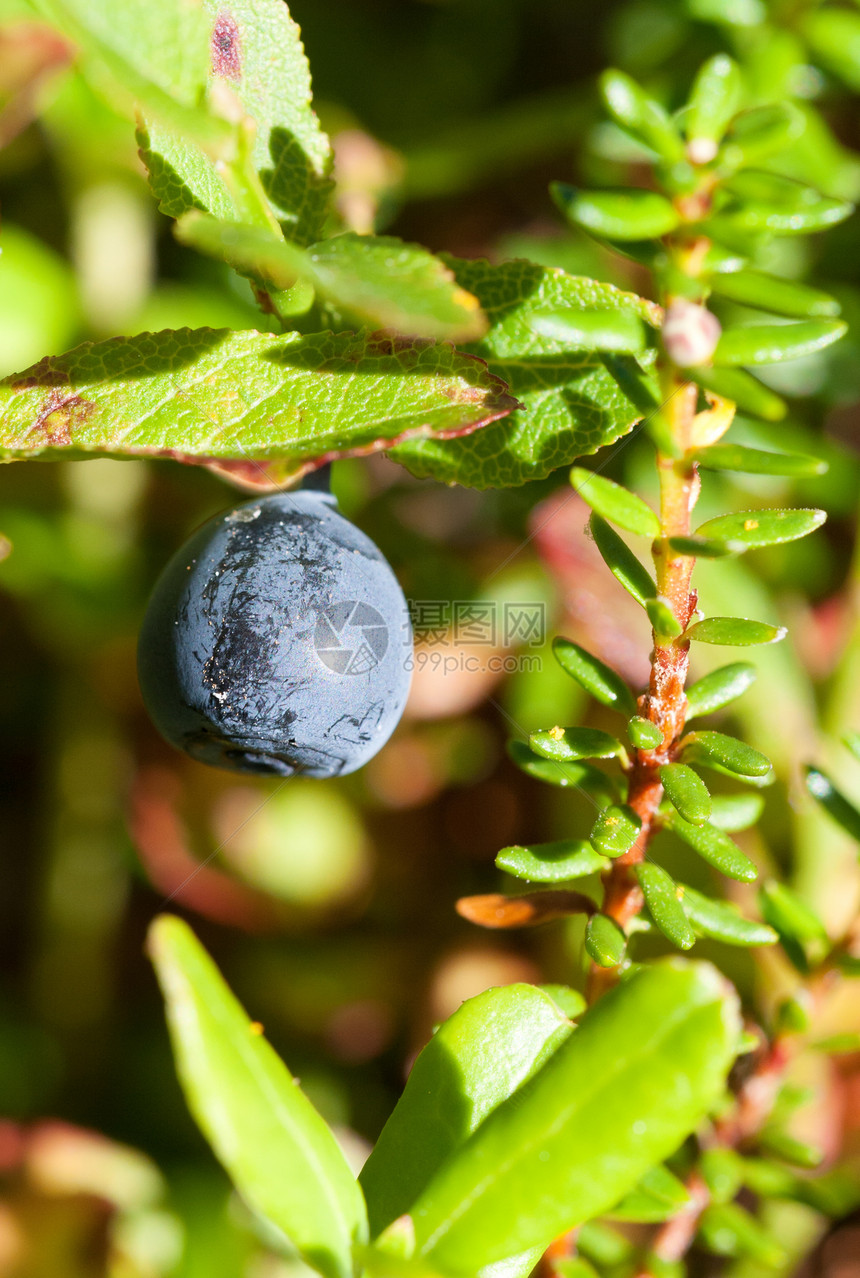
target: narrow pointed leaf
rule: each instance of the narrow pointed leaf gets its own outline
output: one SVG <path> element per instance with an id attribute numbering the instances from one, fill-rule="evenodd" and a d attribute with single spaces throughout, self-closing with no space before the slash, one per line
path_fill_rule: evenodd
<path id="1" fill-rule="evenodd" d="M 681 554 L 698 558 L 723 558 L 745 552 L 747 548 L 743 543 L 732 541 L 715 540 L 695 535 L 689 536 L 677 536 L 668 538 L 668 543 L 671 549 Z"/>
<path id="2" fill-rule="evenodd" d="M 818 916 L 798 894 L 785 885 L 775 880 L 769 880 L 762 884 L 759 895 L 760 905 L 765 919 L 783 938 L 788 937 L 802 944 L 813 942 L 828 943 L 828 936 L 824 925 Z"/>
<path id="3" fill-rule="evenodd" d="M 553 182 L 550 189 L 555 202 L 569 221 L 587 231 L 609 240 L 634 241 L 662 236 L 676 229 L 680 223 L 680 217 L 669 200 L 655 192 L 637 189 L 598 191 L 584 191 L 560 182 Z"/>
<path id="4" fill-rule="evenodd" d="M 860 733 L 854 732 L 848 732 L 843 735 L 843 739 L 844 743 L 856 759 L 860 760 Z"/>
<path id="5" fill-rule="evenodd" d="M 253 478 L 271 479 L 260 463 L 272 464 L 276 479 L 301 474 L 324 460 L 376 451 L 406 437 L 463 434 L 508 413 L 515 406 L 498 380 L 488 375 L 484 364 L 445 345 L 434 346 L 365 334 L 266 334 L 249 331 L 183 329 L 83 345 L 0 381 L 0 456 L 64 458 L 86 455 L 155 455 L 187 461 L 229 460 L 247 464 Z"/>
<path id="6" fill-rule="evenodd" d="M 760 1144 L 765 1151 L 794 1166 L 812 1170 L 820 1165 L 825 1157 L 821 1147 L 796 1139 L 787 1132 L 776 1127 L 766 1127 L 760 1135 Z"/>
<path id="7" fill-rule="evenodd" d="M 625 589 L 644 607 L 649 599 L 657 598 L 657 588 L 653 579 L 641 563 L 620 537 L 599 514 L 593 513 L 590 519 L 590 528 L 597 548 L 612 573 Z"/>
<path id="8" fill-rule="evenodd" d="M 542 1067 L 570 1034 L 572 1026 L 549 995 L 531 985 L 515 984 L 489 990 L 466 1001 L 436 1032 L 415 1060 L 404 1090 L 361 1173 L 360 1180 L 367 1202 L 372 1238 L 399 1217 L 406 1214 L 451 1153 L 462 1146 L 485 1119 Z"/>
<path id="9" fill-rule="evenodd" d="M 362 325 L 408 337 L 465 342 L 480 338 L 488 327 L 476 299 L 458 286 L 450 269 L 426 249 L 391 237 L 361 236 L 347 232 L 304 249 L 263 229 L 218 220 L 193 211 L 177 222 L 176 233 L 180 241 L 218 258 L 276 291 L 291 288 L 298 277 L 307 281 L 334 312 L 338 327 Z"/>
<path id="10" fill-rule="evenodd" d="M 641 829 L 641 820 L 633 810 L 626 805 L 610 805 L 599 814 L 590 835 L 591 843 L 598 852 L 609 857 L 617 857 L 627 852 L 635 843 Z"/>
<path id="11" fill-rule="evenodd" d="M 657 1165 L 646 1174 L 635 1188 L 615 1205 L 608 1214 L 609 1219 L 642 1223 L 658 1223 L 672 1218 L 690 1203 L 690 1195 L 683 1183 L 662 1165 Z"/>
<path id="12" fill-rule="evenodd" d="M 710 286 L 713 293 L 742 304 L 794 318 L 836 318 L 840 313 L 840 303 L 827 293 L 804 284 L 752 270 L 741 270 L 733 272 L 716 273 L 711 277 Z"/>
<path id="13" fill-rule="evenodd" d="M 706 1249 L 719 1256 L 745 1257 L 771 1268 L 781 1267 L 787 1259 L 784 1250 L 778 1242 L 753 1216 L 737 1203 L 714 1203 L 706 1208 L 699 1222 L 699 1236 Z"/>
<path id="14" fill-rule="evenodd" d="M 774 944 L 778 939 L 777 933 L 766 924 L 746 919 L 733 904 L 705 896 L 687 885 L 682 885 L 681 904 L 695 931 L 700 935 L 738 946 L 753 946 Z"/>
<path id="15" fill-rule="evenodd" d="M 517 878 L 533 882 L 554 883 L 586 876 L 603 870 L 608 864 L 606 858 L 596 852 L 590 842 L 581 840 L 569 840 L 524 846 L 516 845 L 504 848 L 498 853 L 495 863 L 497 867 Z"/>
<path id="16" fill-rule="evenodd" d="M 509 741 L 508 752 L 516 766 L 533 778 L 563 788 L 581 788 L 596 796 L 613 795 L 613 787 L 610 778 L 586 762 L 558 762 L 537 756 L 524 741 Z"/>
<path id="17" fill-rule="evenodd" d="M 688 734 L 684 740 L 684 754 L 685 758 L 707 764 L 714 761 L 730 771 L 742 776 L 754 777 L 767 775 L 771 770 L 772 765 L 767 757 L 744 742 L 722 733 L 708 730 L 699 730 Z"/>
<path id="18" fill-rule="evenodd" d="M 787 634 L 786 628 L 742 618 L 724 617 L 710 617 L 690 625 L 685 633 L 687 639 L 712 644 L 728 646 L 757 646 L 781 641 Z"/>
<path id="19" fill-rule="evenodd" d="M 781 475 L 796 477 L 811 477 L 823 474 L 828 470 L 827 461 L 810 455 L 777 453 L 753 448 L 741 444 L 719 443 L 695 451 L 690 455 L 700 466 L 712 470 L 723 470 L 754 474 Z"/>
<path id="20" fill-rule="evenodd" d="M 742 368 L 721 368 L 700 367 L 689 370 L 689 375 L 697 384 L 735 403 L 739 409 L 768 421 L 778 421 L 785 417 L 787 410 L 786 402 Z"/>
<path id="21" fill-rule="evenodd" d="M 649 620 L 659 641 L 671 640 L 680 636 L 683 629 L 670 604 L 664 597 L 659 596 L 653 599 L 646 600 L 645 607 Z"/>
<path id="22" fill-rule="evenodd" d="M 545 758 L 564 762 L 589 758 L 608 758 L 616 756 L 622 748 L 621 743 L 609 734 L 597 729 L 572 727 L 563 729 L 555 728 L 534 733 L 529 737 L 529 745 L 534 752 Z"/>
<path id="23" fill-rule="evenodd" d="M 178 1071 L 193 1115 L 248 1204 L 282 1230 L 308 1262 L 329 1278 L 352 1278 L 352 1247 L 367 1240 L 367 1223 L 363 1198 L 338 1142 L 277 1055 L 234 998 L 211 959 L 183 920 L 163 915 L 151 927 L 149 948 L 164 994 Z"/>
<path id="24" fill-rule="evenodd" d="M 603 967 L 614 967 L 623 961 L 626 951 L 626 937 L 616 922 L 604 914 L 596 913 L 589 918 L 585 933 L 584 942 L 586 952 L 595 963 Z"/>
<path id="25" fill-rule="evenodd" d="M 799 109 L 790 101 L 752 108 L 744 111 L 734 117 L 718 157 L 720 166 L 724 169 L 730 171 L 755 163 L 782 149 L 805 130 L 805 120 Z"/>
<path id="26" fill-rule="evenodd" d="M 722 832 L 709 824 L 699 826 L 691 824 L 678 817 L 673 817 L 670 822 L 671 829 L 707 862 L 726 876 L 740 881 L 751 882 L 757 878 L 756 867 L 737 845 Z"/>
<path id="27" fill-rule="evenodd" d="M 820 231 L 843 221 L 853 213 L 853 207 L 849 202 L 823 196 L 811 188 L 799 186 L 798 199 L 785 199 L 781 191 L 772 203 L 766 197 L 758 201 L 754 195 L 739 198 L 736 204 L 721 211 L 711 221 L 710 226 L 718 239 L 721 231 L 727 228 L 744 233 L 768 233 L 778 235 L 805 234 Z"/>
<path id="28" fill-rule="evenodd" d="M 413 1209 L 418 1253 L 455 1272 L 475 1274 L 485 1265 L 532 1246 L 545 1245 L 571 1227 L 609 1210 L 656 1163 L 662 1161 L 699 1122 L 722 1091 L 735 1052 L 740 1027 L 736 999 L 710 965 L 660 962 L 632 974 L 585 1014 L 578 1028 L 528 1084 L 491 1114 L 462 1149 L 445 1163 Z"/>
<path id="29" fill-rule="evenodd" d="M 566 345 L 575 351 L 609 351 L 639 355 L 649 347 L 648 328 L 637 314 L 616 309 L 576 310 L 571 308 L 559 311 L 536 312 L 529 321 L 534 332 L 557 343 Z"/>
<path id="30" fill-rule="evenodd" d="M 739 104 L 741 89 L 740 70 L 736 62 L 725 54 L 718 54 L 707 61 L 698 72 L 690 97 L 688 108 L 684 116 L 684 125 L 688 143 L 719 143 Z M 699 154 L 693 148 L 691 155 L 698 163 L 711 158 L 700 145 Z M 712 152 L 716 155 L 716 144 Z"/>
<path id="31" fill-rule="evenodd" d="M 698 535 L 742 542 L 751 547 L 759 547 L 784 543 L 806 536 L 822 525 L 826 519 L 826 511 L 814 509 L 768 509 L 735 512 L 709 520 L 697 529 Z"/>
<path id="32" fill-rule="evenodd" d="M 785 324 L 739 326 L 723 330 L 714 353 L 714 363 L 718 366 L 749 366 L 772 364 L 809 355 L 825 348 L 841 338 L 847 330 L 846 324 L 839 320 L 818 319 Z"/>
<path id="33" fill-rule="evenodd" d="M 710 819 L 712 808 L 711 797 L 704 783 L 694 770 L 683 764 L 672 763 L 661 766 L 659 772 L 665 793 L 682 818 L 693 824 L 702 824 Z"/>
<path id="34" fill-rule="evenodd" d="M 570 481 L 575 492 L 595 511 L 604 518 L 633 533 L 652 538 L 660 534 L 660 520 L 648 504 L 637 495 L 611 480 L 580 467 L 574 467 L 570 474 Z"/>
<path id="35" fill-rule="evenodd" d="M 831 818 L 837 822 L 853 839 L 860 842 L 860 810 L 840 791 L 826 774 L 814 767 L 806 767 L 806 784 L 810 793 L 821 805 Z"/>
<path id="36" fill-rule="evenodd" d="M 625 681 L 615 671 L 572 640 L 557 636 L 553 641 L 553 654 L 563 669 L 599 702 L 628 714 L 635 712 L 636 704 L 633 694 Z"/>
<path id="37" fill-rule="evenodd" d="M 739 831 L 754 825 L 760 817 L 764 806 L 764 798 L 759 794 L 712 795 L 712 810 L 710 823 L 727 832 Z"/>
<path id="38" fill-rule="evenodd" d="M 748 662 L 737 662 L 718 668 L 691 685 L 686 690 L 687 702 L 687 720 L 697 716 L 714 712 L 729 704 L 741 696 L 757 679 L 757 668 Z"/>
<path id="39" fill-rule="evenodd" d="M 618 124 L 642 141 L 666 162 L 673 163 L 683 158 L 683 146 L 677 130 L 666 110 L 628 75 L 616 70 L 607 70 L 601 78 L 602 95 L 609 111 Z"/>
<path id="40" fill-rule="evenodd" d="M 650 721 L 639 716 L 635 716 L 628 722 L 628 732 L 631 743 L 637 748 L 645 750 L 652 750 L 660 746 L 663 741 L 663 734 L 661 729 L 655 724 Z"/>
<path id="41" fill-rule="evenodd" d="M 694 944 L 695 936 L 682 906 L 674 881 L 664 869 L 652 862 L 644 862 L 636 867 L 636 874 L 648 909 L 659 930 L 674 944 L 683 949 L 688 949 Z"/>

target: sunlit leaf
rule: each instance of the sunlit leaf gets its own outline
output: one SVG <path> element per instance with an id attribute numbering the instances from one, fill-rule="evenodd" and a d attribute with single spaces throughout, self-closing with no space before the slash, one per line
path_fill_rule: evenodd
<path id="1" fill-rule="evenodd" d="M 592 513 L 589 524 L 593 538 L 601 555 L 612 573 L 625 589 L 645 608 L 647 600 L 657 597 L 657 588 L 653 578 L 620 537 L 600 515 Z"/>
<path id="2" fill-rule="evenodd" d="M 706 366 L 689 370 L 690 377 L 703 388 L 735 403 L 739 409 L 769 421 L 780 421 L 788 410 L 785 401 L 742 368 L 732 367 L 711 368 Z"/>
<path id="3" fill-rule="evenodd" d="M 636 874 L 645 899 L 646 906 L 658 928 L 672 943 L 683 949 L 689 949 L 694 943 L 695 937 L 680 900 L 676 885 L 670 876 L 663 868 L 652 862 L 644 862 L 636 866 Z"/>
<path id="4" fill-rule="evenodd" d="M 669 115 L 659 102 L 644 91 L 631 77 L 615 69 L 604 72 L 601 78 L 602 95 L 610 113 L 619 124 L 643 142 L 667 162 L 675 162 L 683 158 L 683 146 L 677 130 Z"/>
<path id="5" fill-rule="evenodd" d="M 724 54 L 718 54 L 703 64 L 696 76 L 683 122 L 691 156 L 697 163 L 708 162 L 716 153 L 716 145 L 721 139 L 739 104 L 741 89 L 740 69 L 732 59 Z M 703 143 L 711 145 L 703 147 Z"/>
<path id="6" fill-rule="evenodd" d="M 703 781 L 691 768 L 678 762 L 660 766 L 659 772 L 665 793 L 680 815 L 686 820 L 694 824 L 702 824 L 710 818 L 712 809 L 711 797 Z"/>
<path id="7" fill-rule="evenodd" d="M 734 512 L 711 519 L 697 529 L 697 535 L 742 542 L 751 547 L 758 547 L 779 544 L 798 539 L 809 534 L 822 525 L 826 518 L 826 511 L 814 509 L 765 509 Z"/>
<path id="8" fill-rule="evenodd" d="M 596 913 L 589 920 L 585 930 L 584 943 L 586 952 L 595 963 L 603 967 L 614 967 L 623 961 L 626 950 L 626 937 L 616 922 L 604 914 Z"/>
<path id="9" fill-rule="evenodd" d="M 633 846 L 641 829 L 641 819 L 628 805 L 610 805 L 599 814 L 590 834 L 591 843 L 599 853 L 609 857 L 616 857 L 624 854 Z"/>
<path id="10" fill-rule="evenodd" d="M 777 933 L 766 924 L 746 919 L 733 904 L 705 896 L 687 885 L 682 885 L 681 904 L 695 931 L 700 935 L 723 941 L 728 944 L 742 946 L 755 946 L 775 943 L 778 939 Z"/>
<path id="11" fill-rule="evenodd" d="M 786 628 L 742 618 L 726 617 L 710 617 L 692 624 L 685 633 L 685 637 L 691 640 L 712 644 L 730 646 L 753 646 L 773 643 L 783 640 L 787 633 Z"/>
<path id="12" fill-rule="evenodd" d="M 642 1223 L 660 1222 L 672 1218 L 691 1202 L 690 1195 L 683 1183 L 664 1166 L 657 1165 L 646 1173 L 637 1186 L 614 1206 L 608 1214 L 609 1218 L 615 1220 L 624 1220 Z"/>
<path id="13" fill-rule="evenodd" d="M 809 791 L 825 810 L 853 839 L 860 842 L 860 812 L 850 800 L 839 790 L 828 776 L 818 768 L 806 767 L 806 784 Z"/>
<path id="14" fill-rule="evenodd" d="M 568 787 L 582 788 L 596 795 L 612 794 L 613 790 L 612 783 L 607 776 L 586 762 L 558 762 L 538 756 L 531 750 L 526 742 L 513 740 L 508 743 L 508 752 L 515 765 L 534 778 L 563 788 Z"/>
<path id="15" fill-rule="evenodd" d="M 707 765 L 713 761 L 732 772 L 742 776 L 765 776 L 772 770 L 770 760 L 760 752 L 746 743 L 728 735 L 708 730 L 698 730 L 688 734 L 683 740 L 684 758 Z"/>
<path id="16" fill-rule="evenodd" d="M 636 188 L 605 191 L 585 191 L 557 181 L 549 186 L 555 202 L 570 222 L 587 231 L 609 240 L 632 241 L 648 239 L 661 236 L 676 229 L 680 223 L 680 216 L 670 201 L 658 193 Z"/>
<path id="17" fill-rule="evenodd" d="M 529 737 L 529 744 L 532 750 L 543 757 L 564 762 L 588 758 L 611 758 L 618 754 L 622 747 L 620 742 L 609 734 L 597 729 L 572 727 L 563 729 L 555 728 L 534 733 Z"/>
<path id="18" fill-rule="evenodd" d="M 810 477 L 824 474 L 828 468 L 827 461 L 808 455 L 779 453 L 752 448 L 745 445 L 729 443 L 719 443 L 693 451 L 692 457 L 702 467 L 713 470 L 724 470 L 755 474 L 782 475 L 797 477 Z"/>
<path id="19" fill-rule="evenodd" d="M 795 318 L 833 318 L 840 314 L 840 303 L 827 293 L 804 284 L 753 270 L 741 270 L 734 272 L 715 273 L 711 278 L 710 285 L 713 293 L 741 304 Z"/>
<path id="20" fill-rule="evenodd" d="M 733 879 L 748 882 L 754 881 L 757 876 L 756 866 L 725 833 L 710 824 L 696 825 L 687 822 L 674 815 L 670 822 L 671 829 L 707 862 L 722 873 Z"/>
<path id="21" fill-rule="evenodd" d="M 628 685 L 617 673 L 595 656 L 571 640 L 559 636 L 553 639 L 553 654 L 563 669 L 597 700 L 602 704 L 618 709 L 624 713 L 634 713 L 636 706 L 635 698 Z"/>
<path id="22" fill-rule="evenodd" d="M 563 344 L 576 351 L 611 351 L 634 354 L 645 352 L 649 344 L 648 329 L 640 317 L 634 313 L 609 308 L 598 310 L 569 310 L 536 312 L 529 322 L 536 333 L 556 343 Z"/>
<path id="23" fill-rule="evenodd" d="M 517 845 L 504 848 L 497 854 L 496 866 L 517 878 L 533 882 L 555 883 L 586 876 L 601 871 L 608 863 L 605 857 L 596 852 L 590 842 L 579 840 L 568 840 L 523 846 Z"/>
<path id="24" fill-rule="evenodd" d="M 660 522 L 658 516 L 645 501 L 626 488 L 603 476 L 575 466 L 570 473 L 570 482 L 576 493 L 595 511 L 604 518 L 631 532 L 651 538 L 657 537 L 660 532 Z"/>
<path id="25" fill-rule="evenodd" d="M 631 742 L 635 747 L 645 750 L 652 750 L 660 746 L 663 741 L 663 732 L 658 726 L 650 721 L 639 716 L 635 716 L 628 721 L 628 734 Z"/>
<path id="26" fill-rule="evenodd" d="M 847 330 L 847 325 L 841 320 L 816 319 L 786 324 L 762 324 L 732 327 L 723 330 L 714 353 L 714 363 L 718 366 L 752 366 L 778 363 L 812 354 L 825 348 L 841 338 Z"/>

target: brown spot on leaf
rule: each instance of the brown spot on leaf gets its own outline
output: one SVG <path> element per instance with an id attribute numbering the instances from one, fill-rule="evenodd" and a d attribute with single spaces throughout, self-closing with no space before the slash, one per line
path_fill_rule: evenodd
<path id="1" fill-rule="evenodd" d="M 65 394 L 59 388 L 50 391 L 42 402 L 40 409 L 26 435 L 27 443 L 59 447 L 68 446 L 73 443 L 72 433 L 88 419 L 97 406 L 91 401 L 86 400 L 77 394 Z"/>
<path id="2" fill-rule="evenodd" d="M 241 55 L 238 26 L 234 18 L 227 12 L 220 12 L 217 17 L 210 42 L 212 72 L 214 74 L 233 81 L 239 81 L 241 77 Z"/>

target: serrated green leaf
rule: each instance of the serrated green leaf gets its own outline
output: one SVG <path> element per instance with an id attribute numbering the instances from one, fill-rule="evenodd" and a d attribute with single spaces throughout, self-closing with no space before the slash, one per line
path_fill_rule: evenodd
<path id="1" fill-rule="evenodd" d="M 778 421 L 785 417 L 787 410 L 786 402 L 750 374 L 741 368 L 719 368 L 697 367 L 689 370 L 688 374 L 699 386 L 735 403 L 739 409 L 768 421 Z"/>
<path id="2" fill-rule="evenodd" d="M 757 878 L 756 867 L 737 845 L 721 831 L 710 824 L 694 825 L 685 821 L 678 816 L 672 816 L 669 823 L 672 830 L 707 862 L 726 876 L 740 881 L 751 882 Z"/>
<path id="3" fill-rule="evenodd" d="M 573 353 L 563 344 L 538 335 L 532 327 L 532 316 L 545 311 L 615 309 L 654 321 L 654 311 L 649 303 L 613 287 L 520 260 L 493 265 L 484 260 L 466 261 L 442 255 L 462 288 L 476 297 L 491 326 L 484 339 L 466 349 L 487 361 L 492 372 L 503 379 L 522 406 L 504 426 L 464 445 L 455 441 L 423 441 L 398 447 L 391 455 L 418 476 L 479 488 L 516 486 L 545 475 L 623 436 L 641 416 L 641 409 L 607 370 L 602 357 L 592 352 Z"/>
<path id="4" fill-rule="evenodd" d="M 804 131 L 805 121 L 801 112 L 792 102 L 781 102 L 748 109 L 735 116 L 732 121 L 718 156 L 718 167 L 725 172 L 733 172 L 744 166 L 754 164 L 783 149 Z"/>
<path id="5" fill-rule="evenodd" d="M 573 488 L 591 508 L 604 518 L 633 533 L 652 538 L 660 534 L 660 519 L 647 503 L 628 489 L 603 476 L 579 467 L 574 467 L 570 474 L 570 481 Z"/>
<path id="6" fill-rule="evenodd" d="M 699 1238 L 707 1249 L 717 1255 L 748 1257 L 765 1265 L 774 1267 L 783 1264 L 786 1258 L 783 1249 L 773 1236 L 767 1232 L 759 1222 L 737 1203 L 709 1204 L 699 1221 Z"/>
<path id="7" fill-rule="evenodd" d="M 390 237 L 361 236 L 347 232 L 304 249 L 261 228 L 225 222 L 191 211 L 178 221 L 175 232 L 180 241 L 226 262 L 270 288 L 281 291 L 293 287 L 297 278 L 307 281 L 328 305 L 333 327 L 365 326 L 384 329 L 402 336 L 466 342 L 482 336 L 487 326 L 476 299 L 457 285 L 450 268 L 424 248 Z"/>
<path id="8" fill-rule="evenodd" d="M 692 624 L 684 634 L 687 639 L 712 644 L 728 646 L 757 646 L 781 641 L 787 634 L 786 628 L 742 618 L 728 617 L 710 617 Z"/>
<path id="9" fill-rule="evenodd" d="M 150 931 L 149 948 L 166 1001 L 169 1026 L 178 1070 L 188 1103 L 200 1127 L 245 1200 L 283 1232 L 312 1266 L 329 1278 L 352 1278 L 352 1247 L 367 1240 L 367 1222 L 363 1198 L 337 1141 L 280 1059 L 249 1020 L 212 961 L 183 920 L 167 915 L 157 918 Z"/>
<path id="10" fill-rule="evenodd" d="M 659 773 L 666 795 L 681 817 L 693 824 L 702 824 L 710 819 L 712 808 L 711 797 L 702 779 L 688 766 L 677 762 L 660 766 Z"/>
<path id="11" fill-rule="evenodd" d="M 697 529 L 697 535 L 741 542 L 752 548 L 785 543 L 806 536 L 822 525 L 826 518 L 826 511 L 814 509 L 766 509 L 735 512 L 711 519 Z"/>
<path id="12" fill-rule="evenodd" d="M 695 936 L 679 899 L 674 881 L 663 868 L 652 862 L 644 862 L 636 866 L 636 874 L 648 909 L 659 930 L 674 944 L 683 949 L 688 949 L 694 944 Z"/>
<path id="13" fill-rule="evenodd" d="M 405 436 L 465 432 L 506 413 L 513 403 L 481 363 L 444 345 L 435 346 L 364 334 L 284 334 L 184 329 L 84 345 L 0 381 L 0 453 L 4 456 L 58 458 L 91 454 L 168 456 L 187 461 L 216 459 L 247 464 L 255 476 L 270 477 L 261 463 L 276 463 L 278 476 L 301 473 L 321 458 L 376 451 Z"/>
<path id="14" fill-rule="evenodd" d="M 683 741 L 684 758 L 707 765 L 714 761 L 732 772 L 745 777 L 765 776 L 772 770 L 770 760 L 760 752 L 739 739 L 712 730 L 698 730 L 687 734 Z"/>
<path id="15" fill-rule="evenodd" d="M 610 805 L 599 814 L 592 829 L 590 836 L 591 843 L 598 852 L 609 857 L 615 857 L 625 854 L 635 843 L 641 829 L 641 821 L 637 814 L 628 805 Z"/>
<path id="16" fill-rule="evenodd" d="M 719 541 L 694 535 L 690 536 L 678 536 L 668 538 L 668 543 L 671 549 L 681 554 L 698 558 L 723 558 L 745 552 L 747 547 L 741 543 L 730 541 Z"/>
<path id="17" fill-rule="evenodd" d="M 591 514 L 589 525 L 595 543 L 602 557 L 613 574 L 623 587 L 644 607 L 649 599 L 654 599 L 657 595 L 657 588 L 653 579 L 641 563 L 620 537 L 602 517 L 596 513 Z"/>
<path id="18" fill-rule="evenodd" d="M 639 716 L 635 716 L 628 721 L 628 734 L 631 742 L 637 749 L 652 750 L 660 746 L 663 741 L 663 734 L 661 729 L 655 724 L 650 721 Z"/>
<path id="19" fill-rule="evenodd" d="M 624 680 L 615 671 L 572 640 L 557 635 L 552 642 L 553 653 L 560 666 L 600 703 L 628 714 L 635 713 L 636 702 L 632 692 Z"/>
<path id="20" fill-rule="evenodd" d="M 697 74 L 683 120 L 688 144 L 693 144 L 689 154 L 697 162 L 706 162 L 716 154 L 716 145 L 721 139 L 739 104 L 741 89 L 740 69 L 733 59 L 724 54 L 719 54 L 705 62 Z M 712 147 L 702 148 L 702 142 L 711 143 Z"/>
<path id="21" fill-rule="evenodd" d="M 675 1149 L 721 1093 L 736 1047 L 740 1023 L 736 1001 L 719 975 L 707 965 L 660 962 L 632 974 L 587 1012 L 576 1031 L 531 1081 L 489 1117 L 460 1151 L 446 1162 L 413 1210 L 419 1254 L 452 1271 L 473 1274 L 485 1265 L 530 1246 L 545 1245 L 566 1230 L 609 1209 L 651 1167 Z"/>
<path id="22" fill-rule="evenodd" d="M 584 761 L 563 763 L 539 757 L 533 753 L 526 742 L 511 740 L 508 744 L 508 752 L 515 765 L 535 779 L 564 788 L 569 787 L 582 788 L 595 795 L 611 795 L 613 791 L 612 783 L 606 775 Z"/>
<path id="23" fill-rule="evenodd" d="M 683 1183 L 664 1166 L 659 1164 L 646 1173 L 635 1188 L 615 1205 L 608 1214 L 609 1219 L 645 1223 L 657 1223 L 671 1218 L 690 1203 L 690 1195 Z"/>
<path id="24" fill-rule="evenodd" d="M 825 348 L 841 338 L 848 329 L 844 321 L 819 319 L 785 324 L 735 326 L 722 331 L 713 358 L 715 365 L 722 366 L 774 364 L 812 354 Z"/>
<path id="25" fill-rule="evenodd" d="M 676 616 L 668 600 L 661 596 L 645 601 L 645 609 L 658 641 L 663 642 L 677 638 L 681 635 L 683 628 Z"/>
<path id="26" fill-rule="evenodd" d="M 607 240 L 629 241 L 644 240 L 662 236 L 676 229 L 680 224 L 680 216 L 670 201 L 658 193 L 635 188 L 601 191 L 585 191 L 560 182 L 553 182 L 550 187 L 551 194 L 560 210 L 572 224 Z"/>
<path id="27" fill-rule="evenodd" d="M 626 938 L 624 933 L 615 921 L 603 914 L 597 913 L 589 918 L 585 931 L 584 944 L 586 952 L 595 963 L 603 967 L 614 967 L 623 961 L 626 951 Z"/>
<path id="28" fill-rule="evenodd" d="M 806 768 L 806 784 L 810 793 L 833 819 L 854 839 L 860 842 L 860 812 L 855 806 L 835 785 L 827 775 L 817 768 L 811 766 Z"/>
<path id="29" fill-rule="evenodd" d="M 741 444 L 723 443 L 696 450 L 690 456 L 704 469 L 734 471 L 753 474 L 782 475 L 796 477 L 810 477 L 824 474 L 828 468 L 828 462 L 810 455 L 777 453 L 753 448 Z"/>
<path id="30" fill-rule="evenodd" d="M 745 918 L 733 904 L 705 896 L 687 885 L 680 885 L 682 889 L 681 904 L 694 929 L 701 935 L 738 946 L 752 946 L 772 944 L 778 940 L 777 933 L 767 925 Z"/>
<path id="31" fill-rule="evenodd" d="M 728 832 L 739 831 L 748 828 L 756 823 L 761 815 L 764 805 L 763 797 L 756 794 L 712 795 L 712 806 L 711 823 L 719 828 Z"/>
<path id="32" fill-rule="evenodd" d="M 368 1205 L 371 1236 L 376 1237 L 393 1221 L 407 1213 L 451 1153 L 462 1146 L 484 1119 L 540 1069 L 570 1034 L 571 1026 L 552 998 L 541 990 L 523 983 L 488 990 L 464 1003 L 436 1032 L 417 1058 L 400 1097 L 359 1177 Z"/>
<path id="33" fill-rule="evenodd" d="M 623 748 L 620 742 L 614 736 L 597 729 L 572 727 L 563 729 L 559 728 L 538 731 L 529 737 L 529 746 L 534 752 L 542 757 L 563 762 L 591 758 L 610 758 L 616 756 Z"/>
<path id="34" fill-rule="evenodd" d="M 604 72 L 600 82 L 603 98 L 610 113 L 619 124 L 643 142 L 665 161 L 673 163 L 683 158 L 683 147 L 678 131 L 665 109 L 629 76 L 615 69 Z"/>
<path id="35" fill-rule="evenodd" d="M 329 178 L 332 149 L 311 106 L 310 73 L 298 30 L 282 0 L 232 0 L 227 11 L 219 0 L 202 0 L 211 33 L 211 60 L 210 88 L 231 93 L 254 124 L 252 160 L 276 214 L 289 238 L 304 245 L 319 237 L 332 187 Z M 164 213 L 175 218 L 195 207 L 225 221 L 244 221 L 233 193 L 219 170 L 204 152 L 158 124 L 148 120 L 139 133 L 142 157 L 149 173 L 150 185 Z"/>
<path id="36" fill-rule="evenodd" d="M 827 293 L 804 284 L 752 270 L 743 270 L 735 272 L 714 274 L 709 282 L 713 293 L 738 303 L 794 318 L 835 317 L 840 314 L 840 303 Z"/>
<path id="37" fill-rule="evenodd" d="M 515 845 L 504 848 L 498 853 L 495 863 L 497 867 L 517 878 L 529 881 L 550 883 L 561 882 L 599 872 L 608 865 L 606 858 L 596 852 L 590 842 L 582 840 L 566 840 L 525 846 Z"/>
<path id="38" fill-rule="evenodd" d="M 609 308 L 597 310 L 569 310 L 538 312 L 531 317 L 530 324 L 535 333 L 556 343 L 564 345 L 575 351 L 609 351 L 633 354 L 642 354 L 649 347 L 649 330 L 639 316 L 634 313 Z"/>

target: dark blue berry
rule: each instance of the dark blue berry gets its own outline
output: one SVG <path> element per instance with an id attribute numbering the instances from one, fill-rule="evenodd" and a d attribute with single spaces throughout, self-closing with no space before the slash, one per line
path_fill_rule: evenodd
<path id="1" fill-rule="evenodd" d="M 319 491 L 298 490 L 251 501 L 206 522 L 168 564 L 152 594 L 140 633 L 138 664 L 140 686 L 150 715 L 166 740 L 202 762 L 239 771 L 325 777 L 352 772 L 373 757 L 391 735 L 401 715 L 410 686 L 411 632 L 406 601 L 389 565 L 373 542 L 338 512 L 333 497 Z"/>

